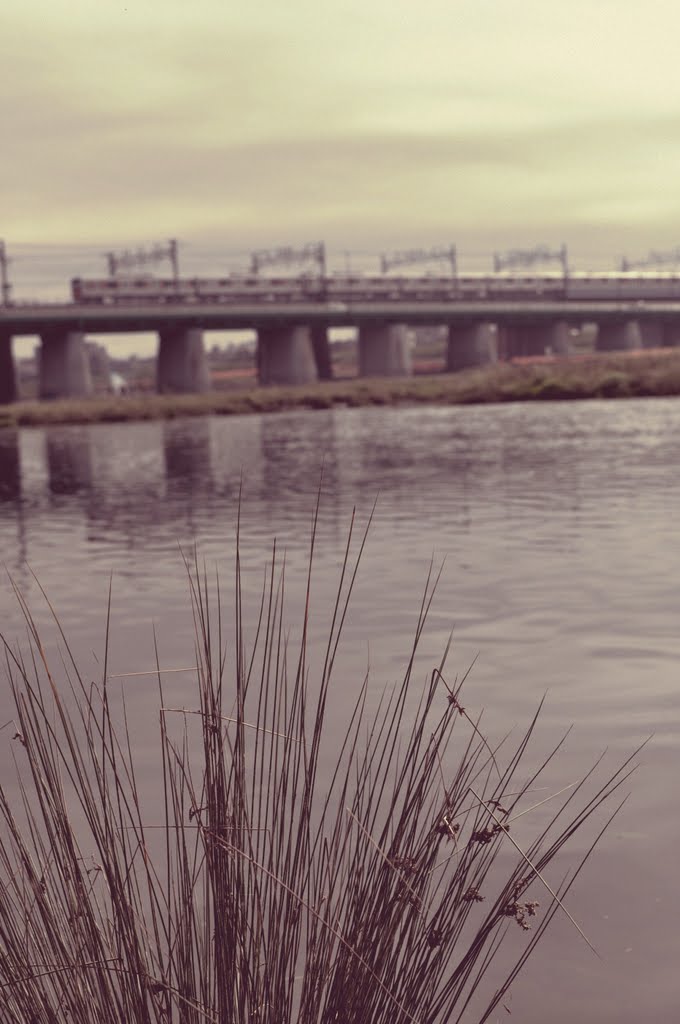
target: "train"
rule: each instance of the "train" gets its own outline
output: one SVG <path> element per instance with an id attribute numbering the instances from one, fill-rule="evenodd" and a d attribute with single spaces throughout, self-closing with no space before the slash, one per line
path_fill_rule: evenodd
<path id="1" fill-rule="evenodd" d="M 358 274 L 334 274 L 329 276 L 263 277 L 252 275 L 233 275 L 218 278 L 196 277 L 192 278 L 116 277 L 97 279 L 74 278 L 71 282 L 72 301 L 82 305 L 177 304 L 217 304 L 326 303 L 333 305 L 366 302 L 427 302 L 524 300 L 613 301 L 680 300 L 680 274 L 620 272 L 609 274 L 587 274 L 518 276 L 499 273 L 457 276 L 401 276 Z"/>

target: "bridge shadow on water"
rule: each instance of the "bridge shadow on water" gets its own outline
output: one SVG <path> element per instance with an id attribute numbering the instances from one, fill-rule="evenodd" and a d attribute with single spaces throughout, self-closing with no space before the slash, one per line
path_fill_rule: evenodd
<path id="1" fill-rule="evenodd" d="M 21 471 L 19 449 L 19 430 L 7 429 L 0 432 L 0 502 L 14 502 L 21 498 Z"/>

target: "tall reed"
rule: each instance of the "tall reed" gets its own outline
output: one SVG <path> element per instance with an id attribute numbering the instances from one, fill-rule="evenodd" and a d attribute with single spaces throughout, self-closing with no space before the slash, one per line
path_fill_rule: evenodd
<path id="1" fill-rule="evenodd" d="M 556 810 L 521 851 L 511 824 L 554 753 L 528 775 L 525 767 L 536 716 L 519 739 L 495 746 L 463 704 L 462 683 L 447 684 L 444 657 L 421 684 L 415 680 L 415 658 L 437 581 L 430 575 L 416 619 L 412 651 L 400 683 L 372 705 L 367 677 L 357 687 L 342 728 L 326 719 L 340 641 L 365 536 L 355 543 L 351 529 L 319 666 L 310 663 L 311 565 L 298 642 L 292 652 L 284 610 L 285 568 L 274 546 L 256 620 L 246 629 L 240 563 L 237 556 L 233 639 L 227 645 L 218 588 L 195 561 L 187 566 L 195 631 L 196 706 L 182 710 L 167 705 L 159 664 L 158 799 L 153 822 L 145 816 L 126 713 L 114 711 L 107 657 L 99 685 L 85 680 L 62 632 L 64 664 L 54 671 L 29 607 L 18 591 L 31 639 L 25 654 L 5 641 L 7 671 L 16 707 L 15 727 L 0 733 L 6 743 L 14 733 L 20 800 L 14 802 L 0 789 L 0 1022 L 35 1024 L 142 1024 L 233 1024 L 399 1024 L 488 1019 L 556 913 L 568 913 L 564 901 L 579 867 L 555 891 L 546 879 L 546 868 L 578 830 L 596 823 L 594 840 L 615 809 L 603 810 L 632 769 L 629 761 L 596 787 L 590 772 L 556 801 Z M 494 978 L 501 946 L 513 949 L 514 965 Z"/>

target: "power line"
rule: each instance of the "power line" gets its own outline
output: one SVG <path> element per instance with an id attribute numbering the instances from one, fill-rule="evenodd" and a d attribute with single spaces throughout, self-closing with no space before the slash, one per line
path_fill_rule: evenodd
<path id="1" fill-rule="evenodd" d="M 109 277 L 116 277 L 121 270 L 127 270 L 168 260 L 172 266 L 173 278 L 177 281 L 179 277 L 178 254 L 178 245 L 176 239 L 171 239 L 165 244 L 156 244 L 148 249 L 140 248 L 133 250 L 125 250 L 119 253 L 111 252 L 106 253 Z"/>
<path id="2" fill-rule="evenodd" d="M 323 242 L 315 242 L 297 248 L 288 246 L 254 252 L 251 256 L 251 272 L 256 275 L 261 267 L 279 264 L 301 263 L 312 262 L 317 264 L 321 275 L 325 277 L 326 267 L 326 259 L 325 246 Z"/>
<path id="3" fill-rule="evenodd" d="M 427 250 L 421 249 L 402 250 L 391 254 L 381 254 L 381 269 L 384 274 L 394 267 L 404 265 L 411 265 L 419 263 L 444 260 L 450 263 L 453 278 L 457 275 L 457 255 L 455 245 L 447 247 L 438 247 Z"/>
<path id="4" fill-rule="evenodd" d="M 527 267 L 542 263 L 554 261 L 561 263 L 565 277 L 568 273 L 567 247 L 564 243 L 558 250 L 552 250 L 548 247 L 543 245 L 536 246 L 532 249 L 513 249 L 503 253 L 494 253 L 494 271 L 498 272 L 517 267 Z"/>
<path id="5" fill-rule="evenodd" d="M 651 250 L 646 257 L 641 258 L 634 260 L 630 260 L 624 257 L 621 262 L 621 271 L 626 272 L 631 270 L 640 269 L 657 266 L 670 265 L 677 267 L 680 263 L 680 246 L 673 249 L 665 251 Z"/>

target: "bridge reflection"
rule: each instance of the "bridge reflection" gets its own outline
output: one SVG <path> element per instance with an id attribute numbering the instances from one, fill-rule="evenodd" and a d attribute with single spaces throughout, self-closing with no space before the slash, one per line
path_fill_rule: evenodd
<path id="1" fill-rule="evenodd" d="M 309 279 L 253 279 L 249 281 L 223 280 L 94 282 L 71 303 L 44 305 L 37 303 L 0 306 L 0 404 L 16 398 L 11 346 L 13 336 L 41 336 L 39 390 L 41 398 L 88 395 L 93 390 L 84 335 L 151 331 L 158 336 L 157 385 L 159 392 L 201 392 L 211 387 L 203 334 L 204 330 L 245 330 L 256 333 L 259 384 L 304 384 L 331 376 L 328 331 L 335 328 L 358 332 L 359 370 L 363 376 L 399 376 L 412 373 L 409 332 L 428 327 L 443 331 L 447 338 L 447 368 L 449 372 L 506 358 L 550 352 L 568 353 L 574 335 L 586 324 L 597 324 L 595 348 L 604 351 L 637 348 L 651 343 L 676 346 L 680 330 L 680 275 L 617 275 L 510 276 L 503 274 L 454 277 L 335 277 L 315 282 L 309 293 Z"/>
<path id="2" fill-rule="evenodd" d="M 21 496 L 21 473 L 19 449 L 19 431 L 14 429 L 0 430 L 0 502 L 16 502 Z"/>
<path id="3" fill-rule="evenodd" d="M 88 544 L 122 546 L 131 552 L 150 545 L 168 550 L 206 536 L 232 550 L 239 494 L 243 488 L 244 529 L 255 528 L 247 520 L 248 502 L 256 502 L 269 540 L 273 530 L 299 534 L 301 504 L 311 512 L 320 484 L 322 492 L 321 524 L 323 529 L 344 531 L 354 502 L 389 504 L 391 518 L 398 527 L 400 513 L 436 517 L 466 534 L 474 517 L 484 516 L 484 507 L 470 508 L 469 493 L 479 493 L 489 473 L 495 473 L 508 489 L 507 506 L 514 507 L 539 468 L 546 487 L 561 488 L 568 477 L 571 507 L 579 506 L 579 459 L 554 461 L 551 443 L 550 408 L 531 415 L 541 426 L 527 451 L 517 449 L 514 429 L 500 429 L 515 424 L 524 438 L 523 410 L 519 407 L 489 415 L 482 410 L 394 409 L 335 410 L 226 418 L 212 418 L 87 427 L 56 427 L 37 430 L 0 432 L 0 540 L 5 560 L 14 565 L 30 552 L 31 523 L 54 524 L 54 543 L 64 543 L 64 559 L 68 558 L 69 535 L 74 529 Z M 493 433 L 478 451 L 479 417 Z M 17 543 L 17 522 L 22 519 L 26 536 Z M 575 437 L 581 437 L 575 418 Z"/>
<path id="4" fill-rule="evenodd" d="M 73 495 L 91 490 L 92 484 L 92 456 L 89 432 L 68 428 L 54 428 L 47 431 L 45 441 L 49 488 L 52 495 Z"/>

